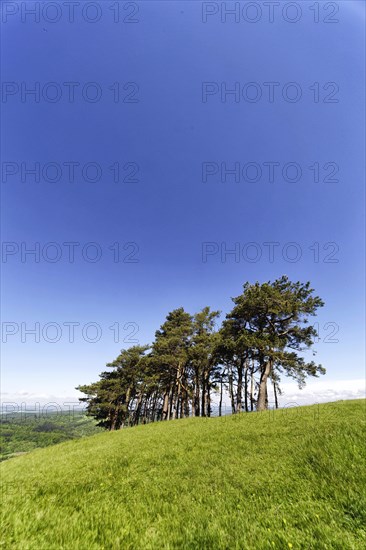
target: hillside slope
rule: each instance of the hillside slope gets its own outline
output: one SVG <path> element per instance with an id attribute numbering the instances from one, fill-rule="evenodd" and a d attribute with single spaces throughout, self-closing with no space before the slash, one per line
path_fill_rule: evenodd
<path id="1" fill-rule="evenodd" d="M 366 546 L 365 445 L 365 400 L 356 400 L 285 410 L 271 411 L 210 419 L 197 418 L 159 423 L 89 437 L 34 451 L 1 464 L 3 488 L 3 548 L 84 550 L 89 549 L 270 549 L 358 549 Z"/>

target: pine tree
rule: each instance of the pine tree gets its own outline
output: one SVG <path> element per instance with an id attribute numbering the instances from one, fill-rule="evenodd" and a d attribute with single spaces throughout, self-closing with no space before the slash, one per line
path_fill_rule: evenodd
<path id="1" fill-rule="evenodd" d="M 260 377 L 257 404 L 257 410 L 262 410 L 268 407 L 268 395 L 267 384 L 268 380 L 275 370 L 282 371 L 297 379 L 300 385 L 304 385 L 306 376 L 317 376 L 325 372 L 321 365 L 317 365 L 313 362 L 307 363 L 298 353 L 310 349 L 317 331 L 308 322 L 308 318 L 316 314 L 318 308 L 324 306 L 323 302 L 318 296 L 314 296 L 310 283 L 292 282 L 284 276 L 271 283 L 265 283 L 245 284 L 241 295 L 233 299 L 235 305 L 228 317 L 236 329 L 242 336 L 236 339 L 251 348 L 252 354 L 258 360 Z"/>
<path id="2" fill-rule="evenodd" d="M 152 346 L 152 353 L 151 358 L 160 375 L 164 393 L 162 417 L 165 420 L 187 416 L 187 404 L 189 392 L 189 385 L 188 372 L 190 339 L 193 333 L 192 318 L 183 308 L 178 308 L 169 313 L 164 323 L 155 334 L 155 340 Z"/>
<path id="3" fill-rule="evenodd" d="M 214 354 L 217 343 L 217 335 L 215 332 L 215 322 L 220 314 L 220 311 L 210 311 L 210 307 L 206 307 L 201 311 L 193 316 L 193 333 L 191 341 L 190 356 L 192 371 L 193 400 L 192 405 L 193 412 L 195 416 L 210 416 L 211 412 L 211 386 L 217 381 L 212 378 L 214 371 L 216 358 Z"/>

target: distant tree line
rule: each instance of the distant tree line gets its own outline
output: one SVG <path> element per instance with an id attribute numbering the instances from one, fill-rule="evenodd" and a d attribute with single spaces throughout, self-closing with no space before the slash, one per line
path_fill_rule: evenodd
<path id="1" fill-rule="evenodd" d="M 233 413 L 265 410 L 268 406 L 268 382 L 272 384 L 276 408 L 281 391 L 280 386 L 281 375 L 289 376 L 296 380 L 300 387 L 304 386 L 307 376 L 317 376 L 325 373 L 325 369 L 312 361 L 308 362 L 299 354 L 310 349 L 318 333 L 308 321 L 324 303 L 318 296 L 314 296 L 310 283 L 291 282 L 285 275 L 273 282 L 244 284 L 242 294 L 232 299 L 234 305 L 219 329 L 215 327 L 221 312 L 206 307 L 194 315 L 190 315 L 181 307 L 170 312 L 159 329 L 152 344 L 143 346 L 138 345 L 122 350 L 119 356 L 106 366 L 111 370 L 102 372 L 97 382 L 76 388 L 87 396 L 79 399 L 87 404 L 87 413 L 98 420 L 98 425 L 110 430 L 143 423 L 194 416 L 210 417 L 212 410 L 212 398 L 214 393 L 218 400 L 218 415 L 222 415 L 223 399 L 225 395 L 229 396 Z"/>

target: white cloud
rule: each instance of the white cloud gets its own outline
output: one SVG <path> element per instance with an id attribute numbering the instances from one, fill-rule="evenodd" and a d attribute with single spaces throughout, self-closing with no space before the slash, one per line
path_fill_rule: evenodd
<path id="1" fill-rule="evenodd" d="M 78 397 L 82 395 L 81 393 L 75 393 L 72 395 L 56 395 L 44 393 L 37 393 L 21 390 L 17 392 L 5 392 L 1 393 L 1 412 L 39 412 L 39 410 L 72 410 L 84 406 L 78 401 Z"/>
<path id="2" fill-rule="evenodd" d="M 301 391 L 295 383 L 286 383 L 280 384 L 284 394 L 278 398 L 280 406 L 284 406 L 290 402 L 295 402 L 301 405 L 312 404 L 340 400 L 364 398 L 366 397 L 365 379 L 356 379 L 354 380 L 341 380 L 333 381 L 319 380 L 315 382 L 308 383 Z M 270 391 L 270 401 L 273 394 Z"/>

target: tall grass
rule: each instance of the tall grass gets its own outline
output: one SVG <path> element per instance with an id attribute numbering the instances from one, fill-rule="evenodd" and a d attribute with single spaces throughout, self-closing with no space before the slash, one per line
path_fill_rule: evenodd
<path id="1" fill-rule="evenodd" d="M 285 410 L 271 411 L 211 419 L 195 418 L 152 424 L 121 431 L 101 434 L 64 443 L 9 460 L 1 465 L 3 488 L 3 548 L 84 550 L 89 549 L 263 549 L 360 549 L 366 547 L 365 400 L 356 400 Z"/>

